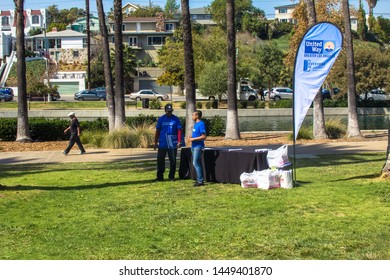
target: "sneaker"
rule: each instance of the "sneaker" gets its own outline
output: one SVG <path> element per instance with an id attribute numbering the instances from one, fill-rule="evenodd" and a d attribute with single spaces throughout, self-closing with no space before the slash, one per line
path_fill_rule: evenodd
<path id="1" fill-rule="evenodd" d="M 154 180 L 155 182 L 160 181 L 164 181 L 164 179 L 162 178 L 157 178 Z"/>
<path id="2" fill-rule="evenodd" d="M 79 154 L 81 155 L 86 153 L 86 151 L 81 151 Z"/>
<path id="3" fill-rule="evenodd" d="M 68 153 L 64 151 L 62 152 L 65 156 L 68 155 Z"/>
<path id="4" fill-rule="evenodd" d="M 204 182 L 195 182 L 193 185 L 194 187 L 203 186 L 204 184 Z"/>

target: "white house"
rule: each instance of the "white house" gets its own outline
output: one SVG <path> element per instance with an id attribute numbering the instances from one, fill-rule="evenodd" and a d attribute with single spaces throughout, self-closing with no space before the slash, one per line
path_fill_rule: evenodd
<path id="1" fill-rule="evenodd" d="M 45 27 L 47 14 L 46 9 L 36 10 L 28 9 L 24 11 L 24 22 L 25 26 L 24 31 L 27 35 L 29 31 L 35 28 L 39 28 L 43 29 Z M 1 32 L 4 34 L 11 35 L 12 37 L 16 37 L 16 10 L 1 10 L 0 13 L 1 20 L 0 25 Z"/>
<path id="2" fill-rule="evenodd" d="M 294 18 L 293 20 L 293 18 L 292 14 L 295 8 L 298 4 L 289 4 L 291 5 L 287 5 L 274 7 L 275 11 L 275 19 L 279 21 L 280 22 L 285 22 L 296 23 Z"/>

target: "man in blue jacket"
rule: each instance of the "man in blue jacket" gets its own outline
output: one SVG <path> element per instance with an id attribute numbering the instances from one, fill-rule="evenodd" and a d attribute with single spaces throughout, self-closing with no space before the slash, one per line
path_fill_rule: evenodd
<path id="1" fill-rule="evenodd" d="M 169 159 L 170 163 L 170 169 L 168 177 L 170 181 L 174 181 L 176 169 L 176 165 L 177 149 L 181 147 L 182 131 L 182 127 L 179 118 L 172 113 L 173 111 L 172 104 L 165 104 L 165 115 L 159 117 L 156 125 L 155 142 L 154 149 L 156 150 L 158 147 L 157 158 L 157 174 L 156 181 L 164 181 L 165 161 L 166 154 L 168 154 Z"/>

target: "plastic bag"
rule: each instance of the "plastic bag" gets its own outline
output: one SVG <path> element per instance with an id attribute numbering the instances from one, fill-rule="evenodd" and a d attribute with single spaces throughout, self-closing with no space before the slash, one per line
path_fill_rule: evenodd
<path id="1" fill-rule="evenodd" d="M 293 188 L 292 170 L 283 170 L 281 171 L 280 172 L 280 187 L 282 188 L 289 189 Z"/>
<path id="2" fill-rule="evenodd" d="M 244 188 L 256 188 L 258 187 L 257 182 L 257 178 L 255 170 L 254 172 L 250 173 L 245 173 L 245 172 L 240 175 L 241 187 Z"/>
<path id="3" fill-rule="evenodd" d="M 258 171 L 257 174 L 257 182 L 258 188 L 264 189 L 268 189 L 279 188 L 280 186 L 280 171 L 276 170 L 267 169 L 267 170 Z"/>
<path id="4" fill-rule="evenodd" d="M 267 160 L 269 168 L 277 168 L 281 167 L 287 163 L 289 163 L 288 154 L 288 147 L 287 145 L 283 145 L 276 150 L 272 150 L 268 151 L 267 156 Z"/>

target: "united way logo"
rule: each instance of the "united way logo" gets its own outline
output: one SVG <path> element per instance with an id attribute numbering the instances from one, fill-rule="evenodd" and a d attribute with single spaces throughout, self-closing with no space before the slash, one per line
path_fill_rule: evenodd
<path id="1" fill-rule="evenodd" d="M 333 52 L 335 49 L 335 43 L 331 41 L 327 41 L 324 45 L 324 51 L 328 53 Z"/>

